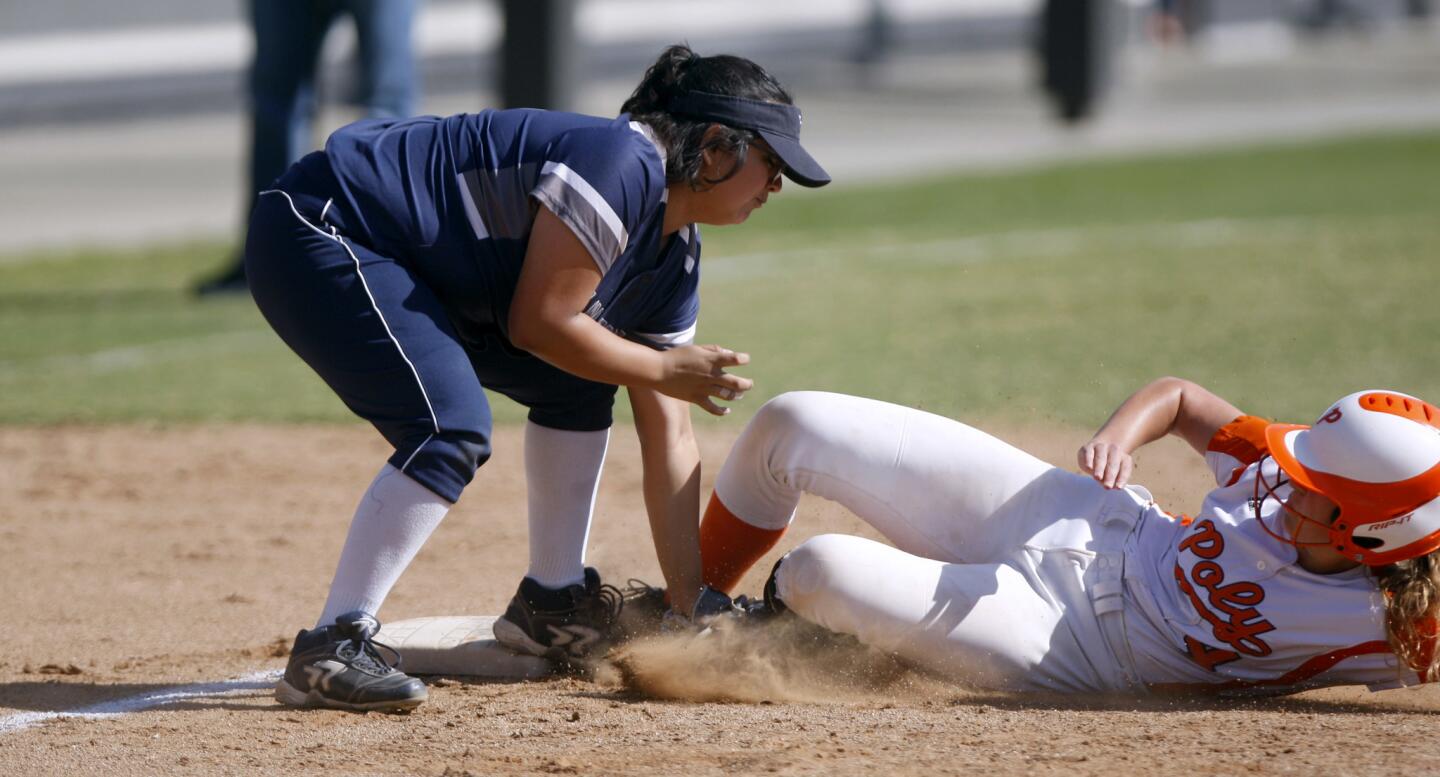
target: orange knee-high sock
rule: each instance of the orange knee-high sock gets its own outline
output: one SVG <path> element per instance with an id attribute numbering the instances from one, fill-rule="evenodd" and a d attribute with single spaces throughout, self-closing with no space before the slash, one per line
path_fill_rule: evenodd
<path id="1" fill-rule="evenodd" d="M 712 494 L 700 526 L 700 544 L 704 582 L 710 588 L 730 594 L 748 570 L 778 543 L 786 528 L 766 529 L 754 526 L 738 518 L 721 501 L 716 494 Z"/>

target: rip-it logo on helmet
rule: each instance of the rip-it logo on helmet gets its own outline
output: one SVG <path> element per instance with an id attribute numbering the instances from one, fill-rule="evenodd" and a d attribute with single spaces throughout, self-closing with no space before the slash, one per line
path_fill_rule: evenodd
<path id="1" fill-rule="evenodd" d="M 1265 430 L 1271 456 L 1285 477 L 1300 487 L 1325 496 L 1339 507 L 1338 516 L 1330 523 L 1293 511 L 1301 523 L 1320 525 L 1328 534 L 1328 544 L 1343 555 L 1365 565 L 1378 566 L 1414 558 L 1440 549 L 1440 408 L 1408 395 L 1391 391 L 1376 390 L 1353 393 L 1337 401 L 1311 427 L 1274 423 Z M 1267 532 L 1292 544 L 1327 545 L 1327 541 L 1302 543 L 1295 538 L 1301 531 L 1272 528 L 1257 508 L 1256 513 Z M 1257 497 L 1262 486 L 1269 497 L 1281 483 L 1265 483 L 1263 476 L 1257 480 Z"/>

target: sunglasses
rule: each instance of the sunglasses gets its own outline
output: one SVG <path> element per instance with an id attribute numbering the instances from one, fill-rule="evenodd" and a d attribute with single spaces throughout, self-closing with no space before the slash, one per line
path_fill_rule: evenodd
<path id="1" fill-rule="evenodd" d="M 767 186 L 773 186 L 784 172 L 785 164 L 770 148 L 762 143 L 757 142 L 751 144 L 751 148 L 760 152 L 762 161 L 770 172 L 767 182 Z"/>

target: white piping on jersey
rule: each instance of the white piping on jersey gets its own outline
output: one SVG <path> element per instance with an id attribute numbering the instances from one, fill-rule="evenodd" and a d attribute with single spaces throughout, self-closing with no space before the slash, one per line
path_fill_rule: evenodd
<path id="1" fill-rule="evenodd" d="M 435 435 L 441 432 L 437 416 L 417 369 L 394 334 L 378 305 L 365 278 L 358 258 L 331 224 L 329 234 L 316 226 L 299 213 L 290 195 L 282 190 L 275 189 L 262 191 L 258 195 L 278 193 L 285 197 L 291 210 L 302 223 L 322 236 L 333 240 L 345 250 L 354 263 L 356 271 L 371 305 L 387 334 L 399 353 L 402 359 L 410 369 L 430 413 Z M 433 434 L 417 447 L 416 452 L 434 436 Z M 410 460 L 415 456 L 412 452 Z"/>
<path id="2" fill-rule="evenodd" d="M 629 127 L 643 136 L 654 146 L 660 159 L 663 170 L 668 160 L 666 149 L 660 142 L 652 129 L 649 125 L 636 121 L 629 121 Z"/>
<path id="3" fill-rule="evenodd" d="M 683 228 L 677 232 L 678 237 L 689 246 L 695 242 L 691 239 L 697 234 L 698 229 L 696 225 L 692 223 Z M 694 253 L 687 246 L 684 263 L 685 274 L 689 274 L 693 272 L 697 261 Z"/>
<path id="4" fill-rule="evenodd" d="M 666 150 L 659 140 L 650 126 L 639 121 L 630 121 L 629 127 L 643 136 L 654 146 L 660 159 L 663 172 L 668 160 Z M 692 224 L 682 229 L 677 233 L 684 242 L 691 243 L 691 234 L 696 225 Z M 668 186 L 661 191 L 661 204 L 668 204 Z M 693 270 L 694 258 L 686 256 L 686 272 Z"/>
<path id="5" fill-rule="evenodd" d="M 471 226 L 477 240 L 489 240 L 489 234 L 485 224 L 471 193 L 469 185 L 464 173 L 456 174 L 457 182 L 467 219 Z"/>
<path id="6" fill-rule="evenodd" d="M 563 163 L 553 162 L 546 162 L 542 168 L 541 175 L 554 175 L 586 200 L 613 234 L 619 247 L 618 254 L 623 254 L 628 245 L 628 233 L 620 219 L 603 197 L 581 176 Z"/>
<path id="7" fill-rule="evenodd" d="M 324 207 L 319 215 L 320 220 L 324 223 L 329 209 L 333 203 L 333 198 L 329 198 L 326 202 Z"/>
<path id="8" fill-rule="evenodd" d="M 657 334 L 638 332 L 634 334 L 658 345 L 673 346 L 693 343 L 697 328 L 697 324 L 693 323 L 686 329 L 679 332 L 664 334 Z"/>

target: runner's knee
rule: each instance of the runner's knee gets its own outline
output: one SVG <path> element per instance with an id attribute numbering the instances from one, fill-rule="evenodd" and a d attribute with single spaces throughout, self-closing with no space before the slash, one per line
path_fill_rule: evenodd
<path id="1" fill-rule="evenodd" d="M 795 548 L 784 557 L 775 573 L 776 593 L 782 602 L 808 620 L 815 620 L 817 602 L 828 592 L 833 592 L 842 587 L 853 568 L 857 542 L 866 542 L 860 538 L 838 534 L 826 534 L 813 537 Z"/>
<path id="2" fill-rule="evenodd" d="M 794 391 L 781 394 L 768 401 L 759 409 L 747 428 L 767 437 L 776 438 L 788 436 L 797 432 L 813 432 L 822 428 L 825 420 L 823 406 L 827 393 L 812 391 Z"/>

